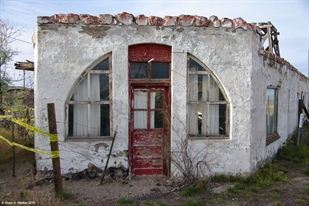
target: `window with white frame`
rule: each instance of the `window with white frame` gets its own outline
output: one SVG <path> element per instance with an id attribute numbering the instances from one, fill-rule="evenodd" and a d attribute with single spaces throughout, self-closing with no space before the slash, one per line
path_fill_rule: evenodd
<path id="1" fill-rule="evenodd" d="M 228 111 L 229 105 L 226 96 L 222 91 L 220 84 L 207 67 L 201 64 L 191 56 L 188 59 L 188 118 L 188 129 L 190 137 L 224 137 L 228 136 Z"/>
<path id="2" fill-rule="evenodd" d="M 71 98 L 67 103 L 68 111 L 68 136 L 74 138 L 83 138 L 110 137 L 110 96 L 111 92 L 110 83 L 110 64 L 111 60 L 110 56 L 100 62 L 85 74 L 82 79 L 77 86 Z"/>
<path id="3" fill-rule="evenodd" d="M 267 136 L 277 133 L 277 121 L 278 103 L 278 92 L 276 88 L 267 88 L 266 97 L 266 132 Z"/>

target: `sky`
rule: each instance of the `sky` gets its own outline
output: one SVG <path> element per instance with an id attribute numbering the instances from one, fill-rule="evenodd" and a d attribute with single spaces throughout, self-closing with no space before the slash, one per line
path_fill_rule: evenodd
<path id="1" fill-rule="evenodd" d="M 19 53 L 8 65 L 7 71 L 13 79 L 20 79 L 23 75 L 22 71 L 15 70 L 14 63 L 17 62 L 34 61 L 34 50 L 32 46 L 32 36 L 35 32 L 37 21 L 37 16 L 51 16 L 54 14 L 65 14 L 69 13 L 82 14 L 87 14 L 97 16 L 100 14 L 111 14 L 113 15 L 124 12 L 130 13 L 136 16 L 140 14 L 147 16 L 158 16 L 163 18 L 165 16 L 178 16 L 182 14 L 195 15 L 204 16 L 208 18 L 213 15 L 217 16 L 220 19 L 226 17 L 232 19 L 239 17 L 243 18 L 247 23 L 271 22 L 281 34 L 278 36 L 279 42 L 280 56 L 289 62 L 304 75 L 308 76 L 309 54 L 309 0 L 205 0 L 104 0 L 20 0 L 16 1 L 12 0 L 0 0 L 0 18 L 8 19 L 13 26 L 18 29 L 22 29 L 22 33 L 12 45 L 13 49 L 17 49 Z M 33 72 L 26 72 L 26 86 L 30 87 L 33 80 Z M 13 84 L 22 87 L 23 81 L 18 81 Z"/>

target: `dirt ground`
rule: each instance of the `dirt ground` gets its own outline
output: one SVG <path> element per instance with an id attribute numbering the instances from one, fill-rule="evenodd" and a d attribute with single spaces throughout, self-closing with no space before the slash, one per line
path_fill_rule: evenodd
<path id="1" fill-rule="evenodd" d="M 66 181 L 64 178 L 62 184 L 63 190 L 74 195 L 74 199 L 62 201 L 53 198 L 54 194 L 53 189 L 54 185 L 52 181 L 43 183 L 41 186 L 34 186 L 34 168 L 32 164 L 33 160 L 33 154 L 26 151 L 16 157 L 15 168 L 15 177 L 12 176 L 12 164 L 11 160 L 9 161 L 2 162 L 0 166 L 0 201 L 1 205 L 10 205 L 10 203 L 18 202 L 23 203 L 27 202 L 30 205 L 46 204 L 55 205 L 113 205 L 117 205 L 114 200 L 117 200 L 121 198 L 128 199 L 140 199 L 161 197 L 170 193 L 171 187 L 165 185 L 172 185 L 172 182 L 166 178 L 158 177 L 153 177 L 135 178 L 131 180 L 125 179 L 120 179 L 116 180 L 106 176 L 102 185 L 100 184 L 101 180 L 101 176 L 94 179 L 82 179 L 77 181 L 71 180 Z M 28 191 L 36 192 L 41 191 L 45 191 L 45 196 L 41 198 L 37 197 L 31 200 L 31 195 L 24 201 L 20 194 Z M 50 197 L 46 197 L 46 193 L 48 193 Z"/>
<path id="2" fill-rule="evenodd" d="M 132 180 L 115 180 L 108 177 L 104 180 L 103 185 L 100 185 L 101 178 L 90 179 L 88 180 L 84 179 L 76 181 L 71 180 L 67 181 L 63 179 L 63 190 L 74 195 L 71 199 L 61 201 L 55 198 L 55 194 L 53 190 L 54 186 L 51 181 L 38 186 L 34 185 L 34 179 L 33 154 L 25 151 L 20 153 L 16 158 L 16 165 L 15 177 L 12 176 L 12 161 L 1 162 L 0 169 L 0 205 L 20 205 L 24 204 L 31 205 L 53 205 L 68 206 L 66 205 L 76 206 L 119 205 L 116 201 L 121 198 L 135 200 L 130 205 L 182 205 L 186 202 L 197 199 L 203 202 L 202 204 L 186 204 L 189 205 L 282 205 L 309 205 L 309 194 L 303 195 L 304 191 L 308 190 L 309 181 L 309 177 L 302 172 L 296 170 L 288 173 L 289 181 L 284 183 L 280 182 L 263 192 L 266 198 L 261 198 L 260 194 L 255 198 L 253 197 L 248 200 L 237 198 L 222 198 L 221 202 L 219 197 L 224 196 L 224 192 L 234 185 L 219 183 L 208 183 L 209 193 L 193 197 L 182 197 L 179 193 L 177 186 L 177 182 L 161 177 L 152 177 L 132 178 Z M 270 195 L 274 188 L 280 189 L 280 201 L 273 199 Z"/>

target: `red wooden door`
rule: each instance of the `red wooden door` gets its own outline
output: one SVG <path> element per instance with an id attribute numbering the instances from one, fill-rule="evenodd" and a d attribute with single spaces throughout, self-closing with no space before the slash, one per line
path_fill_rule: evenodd
<path id="1" fill-rule="evenodd" d="M 130 140 L 130 164 L 132 175 L 164 175 L 168 174 L 169 166 L 167 152 L 169 149 L 169 142 L 168 121 L 169 117 L 168 104 L 168 87 L 152 86 L 131 86 L 131 109 Z"/>

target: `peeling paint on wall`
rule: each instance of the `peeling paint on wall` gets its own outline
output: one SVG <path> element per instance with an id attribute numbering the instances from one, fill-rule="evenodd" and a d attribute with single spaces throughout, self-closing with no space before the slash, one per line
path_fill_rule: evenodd
<path id="1" fill-rule="evenodd" d="M 82 31 L 79 31 L 79 33 L 85 33 L 92 37 L 93 38 L 103 38 L 107 35 L 106 31 L 107 31 L 112 27 L 106 26 L 100 26 L 92 27 L 86 26 L 82 26 Z"/>
<path id="2" fill-rule="evenodd" d="M 189 55 L 193 56 L 209 69 L 218 80 L 227 95 L 230 106 L 229 121 L 230 129 L 228 137 L 223 139 L 217 138 L 194 139 L 189 141 L 192 145 L 192 155 L 204 151 L 203 155 L 209 154 L 206 159 L 210 168 L 205 167 L 200 171 L 202 175 L 210 175 L 215 173 L 248 175 L 262 165 L 267 159 L 271 158 L 297 126 L 297 93 L 307 92 L 308 78 L 303 75 L 287 61 L 263 49 L 259 27 L 255 24 L 246 23 L 242 18 L 231 19 L 225 18 L 219 19 L 215 15 L 209 18 L 198 16 L 187 15 L 159 17 L 134 16 L 128 13 L 122 13 L 116 16 L 105 14 L 97 16 L 69 14 L 61 14 L 45 17 L 38 17 L 38 24 L 36 36 L 35 89 L 36 126 L 44 130 L 48 129 L 46 104 L 51 102 L 55 103 L 60 147 L 60 155 L 63 159 L 61 165 L 63 173 L 83 171 L 91 163 L 100 168 L 105 166 L 112 138 L 82 140 L 77 139 L 71 140 L 67 137 L 68 131 L 67 127 L 68 115 L 66 103 L 77 85 L 92 66 L 106 55 L 111 54 L 111 85 L 113 95 L 111 124 L 113 132 L 118 125 L 117 135 L 109 165 L 111 167 L 122 165 L 127 168 L 129 163 L 128 157 L 129 147 L 128 133 L 130 124 L 129 111 L 128 48 L 132 45 L 148 43 L 171 46 L 171 130 L 171 152 L 178 152 L 177 141 L 187 137 L 187 59 Z M 279 87 L 279 97 L 278 132 L 281 138 L 266 147 L 265 122 L 266 117 L 265 96 L 266 88 L 271 85 Z M 51 167 L 51 160 L 48 156 L 40 155 L 37 159 L 37 170 Z M 48 140 L 36 133 L 35 140 L 36 148 L 48 150 Z M 171 164 L 171 176 L 180 176 L 179 168 Z M 141 162 L 141 164 L 152 164 L 155 168 L 160 162 L 154 159 L 150 162 Z M 151 151 L 145 149 L 137 152 L 153 155 Z M 54 85 L 54 89 L 50 89 L 49 85 Z"/>

